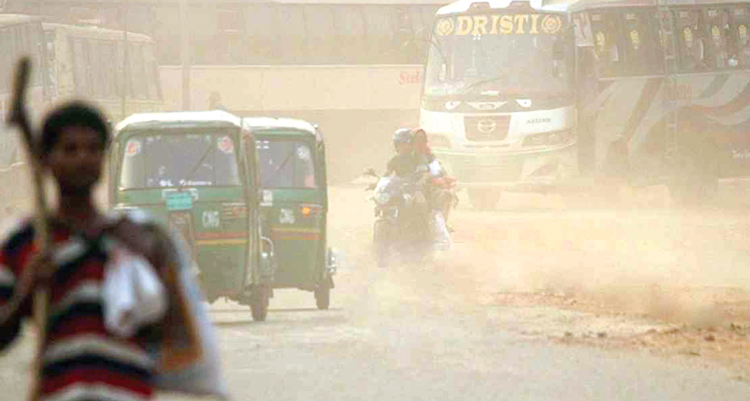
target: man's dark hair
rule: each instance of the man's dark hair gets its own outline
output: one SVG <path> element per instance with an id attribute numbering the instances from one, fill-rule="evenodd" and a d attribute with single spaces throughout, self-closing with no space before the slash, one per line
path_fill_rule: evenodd
<path id="1" fill-rule="evenodd" d="M 83 102 L 75 101 L 63 105 L 57 108 L 48 114 L 43 125 L 40 148 L 42 155 L 48 155 L 59 141 L 62 130 L 69 127 L 79 127 L 90 128 L 99 134 L 102 140 L 102 144 L 105 149 L 109 141 L 109 127 L 106 120 L 96 108 Z"/>

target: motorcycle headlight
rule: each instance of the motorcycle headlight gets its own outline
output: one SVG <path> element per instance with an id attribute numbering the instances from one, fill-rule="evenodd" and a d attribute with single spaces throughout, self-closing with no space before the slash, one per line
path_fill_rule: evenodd
<path id="1" fill-rule="evenodd" d="M 388 203 L 390 200 L 390 195 L 386 192 L 380 192 L 376 194 L 375 198 L 376 202 L 380 205 L 384 205 Z"/>

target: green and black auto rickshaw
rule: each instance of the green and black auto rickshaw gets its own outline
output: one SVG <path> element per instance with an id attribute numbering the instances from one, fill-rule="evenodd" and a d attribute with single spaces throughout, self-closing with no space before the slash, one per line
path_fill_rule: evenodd
<path id="1" fill-rule="evenodd" d="M 252 133 L 245 129 L 240 118 L 223 111 L 140 114 L 131 116 L 118 125 L 110 154 L 109 183 L 109 200 L 114 209 L 141 209 L 181 234 L 188 246 L 203 289 L 210 303 L 223 296 L 250 306 L 254 320 L 265 320 L 274 279 L 272 245 L 261 235 L 259 176 L 256 141 Z"/>
<path id="2" fill-rule="evenodd" d="M 322 134 L 316 126 L 301 120 L 261 118 L 247 118 L 243 120 L 245 129 L 256 139 L 259 165 L 259 180 L 262 196 L 260 207 L 263 218 L 263 234 L 273 242 L 275 264 L 273 289 L 294 288 L 313 292 L 318 309 L 328 309 L 330 304 L 330 292 L 334 287 L 333 277 L 336 272 L 336 253 L 327 246 L 327 223 L 328 203 L 325 146 Z"/>

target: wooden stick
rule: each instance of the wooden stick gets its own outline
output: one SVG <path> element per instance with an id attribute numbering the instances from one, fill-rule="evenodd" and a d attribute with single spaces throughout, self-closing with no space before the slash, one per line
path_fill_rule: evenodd
<path id="1" fill-rule="evenodd" d="M 31 71 L 31 60 L 27 57 L 23 57 L 19 62 L 15 77 L 9 122 L 19 127 L 27 153 L 27 157 L 33 180 L 35 203 L 34 224 L 37 255 L 43 255 L 53 246 L 53 237 L 49 229 L 47 201 L 43 183 L 44 179 L 38 141 L 35 137 L 25 106 L 25 97 Z M 29 397 L 31 401 L 38 400 L 40 393 L 41 368 L 42 354 L 46 337 L 48 307 L 49 299 L 49 288 L 46 280 L 41 285 L 35 280 L 30 280 L 34 285 L 34 317 L 36 321 L 38 330 L 37 353 L 35 357 L 35 375 Z M 28 268 L 35 268 L 28 273 L 37 276 L 44 275 L 46 279 L 52 276 L 51 266 L 35 263 Z M 28 294 L 29 288 L 25 289 L 20 288 L 16 291 L 21 298 L 21 302 Z"/>

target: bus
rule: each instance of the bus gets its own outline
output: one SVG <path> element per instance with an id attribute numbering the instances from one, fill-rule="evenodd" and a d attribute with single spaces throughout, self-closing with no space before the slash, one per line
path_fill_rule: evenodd
<path id="1" fill-rule="evenodd" d="M 113 122 L 119 121 L 129 114 L 163 109 L 163 105 L 155 42 L 148 36 L 132 33 L 128 34 L 128 69 L 124 65 L 123 32 L 89 26 L 76 26 L 45 22 L 39 16 L 0 14 L 0 112 L 5 120 L 10 106 L 13 76 L 17 62 L 23 56 L 31 57 L 33 68 L 28 97 L 28 109 L 34 119 L 38 119 L 46 111 L 56 104 L 66 100 L 81 98 L 98 105 Z M 0 135 L 0 169 L 20 161 L 14 135 Z M 127 92 L 124 114 L 122 107 L 123 82 Z"/>
<path id="2" fill-rule="evenodd" d="M 95 27 L 48 23 L 38 16 L 7 14 L 0 14 L 0 189 L 0 216 L 27 209 L 30 190 L 28 173 L 18 135 L 8 132 L 5 121 L 11 103 L 13 75 L 18 60 L 23 56 L 30 56 L 33 65 L 26 107 L 34 121 L 39 121 L 43 114 L 62 101 L 81 98 L 98 105 L 114 123 L 124 118 L 122 97 L 124 86 L 127 94 L 124 104 L 125 115 L 141 112 L 162 110 L 163 106 L 155 43 L 150 37 L 139 34 L 128 34 L 128 69 L 123 65 L 124 55 L 123 32 Z"/>
<path id="3" fill-rule="evenodd" d="M 49 78 L 50 95 L 51 104 L 69 98 L 79 98 L 86 99 L 98 105 L 112 121 L 118 122 L 131 114 L 163 110 L 164 104 L 158 66 L 155 41 L 147 35 L 128 32 L 127 37 L 127 66 L 125 60 L 124 32 L 118 30 L 106 29 L 96 26 L 79 26 L 44 22 L 46 73 Z M 125 109 L 122 108 L 123 93 L 126 93 Z"/>
<path id="4" fill-rule="evenodd" d="M 347 181 L 360 175 L 363 167 L 383 167 L 392 153 L 391 134 L 400 127 L 418 124 L 422 72 L 435 13 L 450 0 L 222 0 L 210 1 L 188 0 L 187 23 L 189 30 L 190 92 L 190 110 L 211 109 L 210 98 L 220 98 L 219 104 L 232 113 L 242 116 L 290 117 L 315 122 L 326 135 L 330 159 L 330 180 L 335 182 Z M 97 0 L 10 0 L 6 8 L 19 12 L 52 15 L 67 23 L 83 20 L 94 21 L 107 28 L 122 29 L 125 14 L 130 29 L 148 34 L 157 41 L 165 110 L 183 109 L 182 89 L 180 1 L 138 0 L 129 5 L 122 1 L 104 2 Z"/>
<path id="5" fill-rule="evenodd" d="M 439 9 L 426 65 L 420 116 L 421 124 L 429 134 L 435 152 L 467 188 L 473 204 L 481 208 L 493 207 L 503 190 L 539 191 L 612 181 L 637 185 L 666 184 L 677 202 L 703 200 L 715 190 L 719 178 L 745 176 L 750 169 L 750 75 L 750 6 L 745 2 L 706 0 L 593 0 L 505 1 L 460 1 Z"/>

